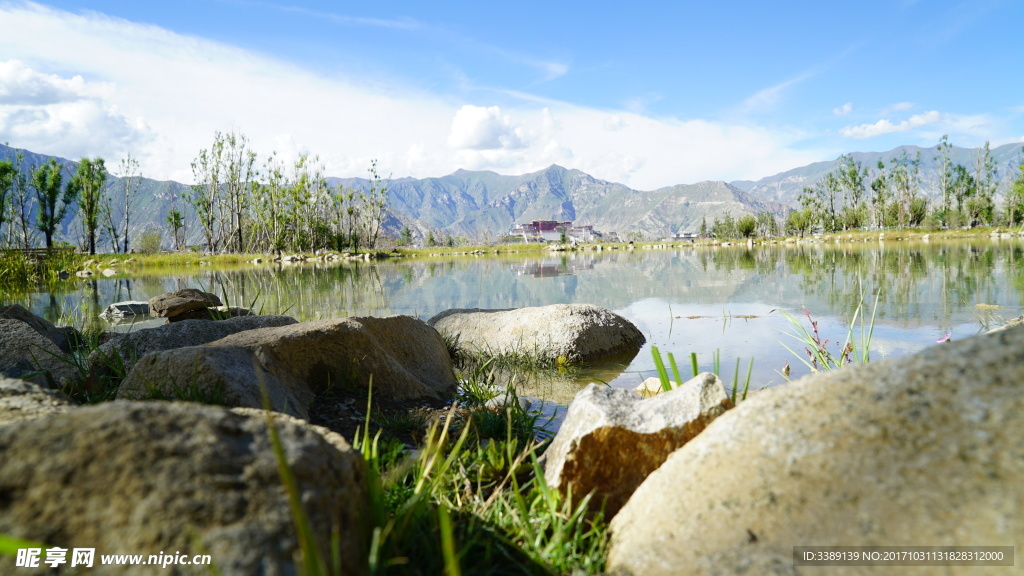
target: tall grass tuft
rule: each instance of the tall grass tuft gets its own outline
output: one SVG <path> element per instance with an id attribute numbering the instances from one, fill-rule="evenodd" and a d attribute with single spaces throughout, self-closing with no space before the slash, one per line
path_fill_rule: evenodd
<path id="1" fill-rule="evenodd" d="M 740 359 L 737 358 L 731 387 L 730 398 L 734 404 L 747 398 L 752 375 L 753 359 L 750 360 L 742 388 L 740 386 Z M 673 387 L 659 349 L 652 345 L 651 350 L 653 359 L 658 375 L 662 391 L 670 391 Z M 682 384 L 682 380 L 672 352 L 668 353 L 667 357 L 676 385 Z M 713 363 L 712 372 L 721 378 L 720 359 L 720 353 L 717 349 L 713 355 Z M 690 354 L 692 372 L 694 377 L 699 374 L 699 367 L 696 353 Z"/>
<path id="2" fill-rule="evenodd" d="M 870 347 L 877 311 L 878 299 L 877 295 L 870 320 L 866 325 L 863 313 L 863 302 L 858 304 L 849 323 L 845 340 L 834 354 L 829 348 L 829 338 L 823 338 L 819 331 L 818 322 L 813 319 L 810 312 L 804 307 L 804 314 L 810 326 L 809 331 L 800 321 L 781 309 L 773 310 L 782 314 L 794 326 L 794 332 L 786 334 L 804 345 L 804 355 L 799 354 L 784 343 L 782 345 L 808 367 L 813 372 L 826 371 L 841 368 L 852 363 L 868 363 L 870 359 Z M 860 320 L 860 341 L 855 341 L 854 334 Z"/>

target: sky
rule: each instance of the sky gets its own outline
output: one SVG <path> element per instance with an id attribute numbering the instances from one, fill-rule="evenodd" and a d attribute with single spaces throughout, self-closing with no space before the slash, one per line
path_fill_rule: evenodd
<path id="1" fill-rule="evenodd" d="M 330 176 L 364 176 L 375 158 L 382 173 L 397 178 L 442 176 L 461 169 L 523 174 L 557 164 L 642 190 L 707 180 L 757 179 L 852 151 L 884 151 L 903 144 L 933 147 L 945 133 L 956 146 L 1024 142 L 1024 44 L 1018 37 L 1024 3 L 1015 0 L 810 2 L 534 2 L 403 2 L 180 0 L 175 2 L 63 1 L 40 3 L 0 0 L 0 143 L 72 159 L 101 156 L 115 169 L 128 152 L 140 160 L 145 177 L 193 182 L 191 162 L 219 131 L 243 133 L 263 159 L 272 153 L 289 162 L 302 154 L 318 155 Z"/>

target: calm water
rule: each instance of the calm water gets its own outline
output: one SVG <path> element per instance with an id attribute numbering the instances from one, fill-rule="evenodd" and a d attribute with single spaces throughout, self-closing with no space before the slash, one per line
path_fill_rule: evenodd
<path id="1" fill-rule="evenodd" d="M 426 319 L 448 308 L 508 308 L 563 303 L 590 303 L 611 309 L 636 323 L 649 342 L 632 361 L 594 366 L 531 387 L 526 393 L 565 403 L 587 381 L 601 380 L 615 387 L 632 388 L 655 372 L 649 346 L 675 353 L 682 371 L 689 371 L 689 353 L 696 352 L 702 369 L 710 369 L 715 351 L 720 351 L 722 374 L 730 383 L 739 357 L 743 376 L 753 357 L 752 389 L 785 382 L 779 371 L 788 360 L 794 378 L 809 371 L 783 344 L 800 353 L 802 347 L 786 334 L 794 328 L 777 309 L 804 320 L 803 306 L 818 320 L 820 332 L 835 353 L 845 338 L 849 320 L 863 298 L 869 316 L 877 297 L 876 325 L 870 351 L 873 359 L 902 356 L 933 344 L 949 332 L 954 340 L 971 336 L 1021 314 L 1024 301 L 1024 240 L 970 242 L 817 244 L 790 246 L 708 248 L 562 253 L 551 257 L 505 256 L 465 257 L 447 260 L 415 258 L 356 264 L 280 266 L 272 264 L 225 269 L 194 266 L 156 277 L 140 272 L 132 277 L 84 281 L 66 293 L 35 295 L 23 303 L 54 321 L 62 311 L 94 317 L 109 303 L 131 299 L 140 300 L 183 287 L 199 287 L 228 296 L 231 304 L 255 305 L 266 314 L 287 314 L 303 320 L 353 315 L 407 314 Z"/>

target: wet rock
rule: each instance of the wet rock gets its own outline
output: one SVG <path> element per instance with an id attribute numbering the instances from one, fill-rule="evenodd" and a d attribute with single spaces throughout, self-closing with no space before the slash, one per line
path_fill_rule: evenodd
<path id="1" fill-rule="evenodd" d="M 1024 325 L 1024 316 L 1015 318 L 1008 321 L 1005 325 L 994 328 L 988 331 L 989 334 L 1001 331 L 1006 330 Z"/>
<path id="2" fill-rule="evenodd" d="M 527 356 L 554 362 L 561 358 L 568 362 L 586 362 L 617 355 L 636 354 L 645 341 L 643 334 L 628 320 L 606 309 L 587 304 L 558 304 L 547 306 L 506 310 L 454 309 L 443 312 L 427 321 L 441 333 L 456 341 L 458 346 L 470 353 L 488 356 L 509 355 Z"/>
<path id="3" fill-rule="evenodd" d="M 608 572 L 612 574 L 798 574 L 792 563 L 794 545 L 962 545 L 967 541 L 996 545 L 1016 545 L 1024 540 L 1024 464 L 1024 395 L 1020 394 L 1024 376 L 1024 328 L 1017 328 L 936 346 L 912 356 L 805 377 L 781 387 L 763 391 L 721 417 L 672 456 L 644 482 L 612 522 Z M 848 567 L 844 574 L 876 574 L 878 567 Z M 942 568 L 948 574 L 977 573 L 977 567 Z M 932 574 L 936 567 L 901 568 L 904 573 Z"/>
<path id="4" fill-rule="evenodd" d="M 82 335 L 78 330 L 72 327 L 58 327 L 41 317 L 35 315 L 21 305 L 15 304 L 0 307 L 0 319 L 18 320 L 26 324 L 35 331 L 53 342 L 62 352 L 69 352 L 78 346 L 82 341 Z"/>
<path id="5" fill-rule="evenodd" d="M 167 293 L 154 297 L 149 300 L 151 315 L 155 317 L 165 317 L 172 322 L 176 321 L 179 316 L 187 312 L 223 305 L 220 299 L 214 294 L 191 288 L 187 288 L 173 292 Z"/>
<path id="6" fill-rule="evenodd" d="M 25 380 L 15 379 L 0 376 L 0 426 L 7 424 L 36 418 L 55 413 L 63 413 L 75 406 L 64 394 Z"/>
<path id="7" fill-rule="evenodd" d="M 7 494 L 0 517 L 0 534 L 67 548 L 82 547 L 95 548 L 97 561 L 100 554 L 209 554 L 223 575 L 298 574 L 295 526 L 272 447 L 266 414 L 241 414 L 222 408 L 183 403 L 118 401 L 0 427 L 0 494 Z M 287 463 L 296 480 L 302 505 L 325 558 L 331 558 L 328 547 L 334 535 L 340 545 L 341 565 L 345 574 L 365 573 L 367 493 L 363 460 L 339 438 L 301 421 L 277 415 L 273 424 L 281 439 Z M 136 566 L 96 566 L 90 574 L 139 574 Z M 167 574 L 208 575 L 207 566 L 174 566 Z M 14 557 L 0 558 L 0 573 L 15 574 Z"/>
<path id="8" fill-rule="evenodd" d="M 122 320 L 128 317 L 141 316 L 149 316 L 150 311 L 148 302 L 142 301 L 123 301 L 108 305 L 100 315 L 100 317 L 109 322 Z"/>
<path id="9" fill-rule="evenodd" d="M 576 499 L 592 492 L 594 509 L 603 505 L 607 517 L 614 516 L 638 486 L 676 450 L 691 440 L 714 420 L 732 406 L 719 379 L 711 373 L 703 373 L 672 390 L 647 399 L 640 399 L 630 391 L 591 384 L 578 393 L 570 405 L 563 424 L 546 453 L 545 477 L 549 485 L 566 494 L 570 491 Z"/>
<path id="10" fill-rule="evenodd" d="M 110 365 L 122 366 L 125 374 L 134 366 L 138 359 L 149 353 L 209 343 L 241 331 L 295 324 L 296 320 L 287 316 L 243 316 L 217 322 L 185 321 L 162 325 L 157 327 L 137 330 L 102 345 L 89 356 L 90 371 L 94 374 L 109 369 Z"/>

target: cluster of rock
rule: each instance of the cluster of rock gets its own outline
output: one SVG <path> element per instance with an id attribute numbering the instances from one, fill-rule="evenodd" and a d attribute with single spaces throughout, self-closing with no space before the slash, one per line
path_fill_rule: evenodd
<path id="1" fill-rule="evenodd" d="M 718 381 L 708 374 L 646 400 L 630 399 L 625 392 L 592 386 L 580 392 L 547 454 L 547 482 L 575 498 L 589 492 L 592 506 L 612 516 L 608 574 L 619 575 L 803 574 L 794 563 L 794 546 L 962 546 L 978 542 L 990 546 L 1013 546 L 1024 540 L 1024 445 L 1019 441 L 1024 428 L 1024 327 L 1017 326 L 960 342 L 934 347 L 912 356 L 808 376 L 782 387 L 762 391 L 731 410 Z M 874 574 L 877 566 L 829 567 L 844 574 Z M 932 574 L 935 566 L 901 567 L 901 574 Z M 944 574 L 974 573 L 976 566 L 943 566 Z M 681 393 L 691 398 L 677 407 L 668 400 Z"/>
<path id="2" fill-rule="evenodd" d="M 346 318 L 300 323 L 286 316 L 241 316 L 219 321 L 183 320 L 133 332 L 95 348 L 84 365 L 67 372 L 47 359 L 69 358 L 81 335 L 57 327 L 16 306 L 0 308 L 0 371 L 29 380 L 0 377 L 0 534 L 65 546 L 95 547 L 105 554 L 174 551 L 211 554 L 223 574 L 293 574 L 298 543 L 269 433 L 274 425 L 318 543 L 339 542 L 344 574 L 361 574 L 369 544 L 366 473 L 362 459 L 339 434 L 308 423 L 310 403 L 331 386 L 373 388 L 374 394 L 396 399 L 447 397 L 457 386 L 445 339 L 481 354 L 537 354 L 576 361 L 637 350 L 644 340 L 638 329 L 607 310 L 581 305 L 507 311 L 452 310 L 425 322 L 407 316 Z M 547 484 L 612 518 L 608 574 L 801 574 L 793 562 L 794 545 L 1013 545 L 1024 540 L 1024 393 L 1024 327 L 1016 326 L 979 337 L 935 347 L 913 356 L 811 376 L 760 393 L 734 407 L 718 377 L 704 373 L 664 391 L 648 382 L 643 395 L 593 384 L 579 392 L 543 459 Z M 82 408 L 54 388 L 116 368 L 126 373 L 115 401 Z M 197 292 L 148 302 L 149 313 L 172 317 L 221 305 L 214 295 Z M 215 396 L 231 408 L 180 402 L 141 402 L 140 398 L 199 398 Z M 206 569 L 175 566 L 168 574 L 200 574 Z M 105 566 L 97 574 L 132 573 L 129 567 Z M 13 572 L 13 558 L 0 558 L 0 573 Z M 906 573 L 928 574 L 934 567 L 903 567 Z M 871 573 L 872 567 L 842 567 L 849 574 Z M 943 573 L 968 573 L 974 568 L 952 566 Z M 515 400 L 509 395 L 494 402 L 497 408 Z M 273 412 L 261 410 L 266 396 Z"/>
<path id="3" fill-rule="evenodd" d="M 310 404 L 330 387 L 373 391 L 375 396 L 396 400 L 451 397 L 457 386 L 448 349 L 437 330 L 411 316 L 344 318 L 301 323 L 287 316 L 236 316 L 214 322 L 212 312 L 222 305 L 216 295 L 188 288 L 140 302 L 122 302 L 108 308 L 109 317 L 144 315 L 167 318 L 166 324 L 113 337 L 87 354 L 76 348 L 82 337 L 75 330 L 58 328 L 17 305 L 0 308 L 0 370 L 29 380 L 0 377 L 0 496 L 0 534 L 67 547 L 92 547 L 104 554 L 176 552 L 210 554 L 223 574 L 294 574 L 297 543 L 291 513 L 270 439 L 271 417 L 317 540 L 326 547 L 337 537 L 344 574 L 361 574 L 368 548 L 366 480 L 363 460 L 340 435 L 308 423 Z M 87 391 L 123 374 L 116 401 L 81 407 L 56 389 Z M 226 406 L 207 406 L 190 402 L 142 402 L 157 399 L 215 400 Z M 96 574 L 131 574 L 131 567 L 101 566 Z M 206 568 L 174 566 L 168 574 L 203 574 Z M 12 557 L 0 558 L 0 574 L 13 570 Z"/>

